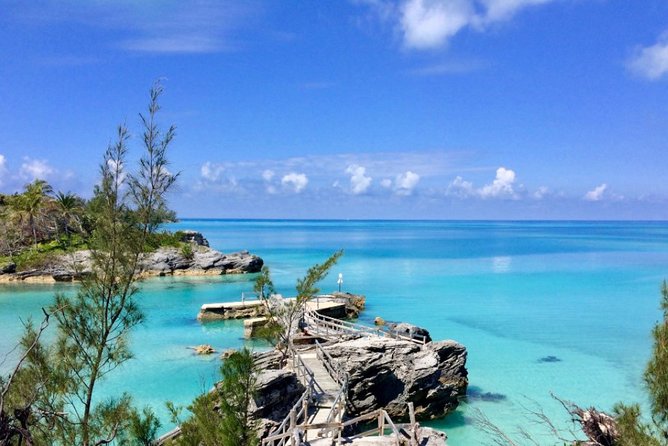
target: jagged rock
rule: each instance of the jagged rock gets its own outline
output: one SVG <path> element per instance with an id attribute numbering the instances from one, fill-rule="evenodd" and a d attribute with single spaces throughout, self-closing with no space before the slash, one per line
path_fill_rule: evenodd
<path id="1" fill-rule="evenodd" d="M 431 342 L 432 340 L 428 330 L 405 322 L 398 323 L 386 323 L 386 324 L 390 330 L 398 334 L 420 340 L 424 339 L 426 343 L 427 342 Z"/>
<path id="2" fill-rule="evenodd" d="M 259 432 L 261 437 L 266 435 L 277 426 L 279 425 L 297 401 L 302 395 L 305 389 L 298 379 L 295 373 L 287 370 L 267 370 L 260 372 L 257 378 L 257 392 L 252 409 L 253 417 L 260 421 L 260 425 Z"/>
<path id="3" fill-rule="evenodd" d="M 376 317 L 374 320 L 374 324 L 378 326 L 384 326 L 386 322 L 385 321 L 382 317 Z"/>
<path id="4" fill-rule="evenodd" d="M 195 351 L 195 354 L 202 355 L 207 355 L 212 354 L 216 352 L 211 345 L 205 344 L 200 345 L 192 347 L 188 347 Z"/>
<path id="5" fill-rule="evenodd" d="M 339 366 L 349 374 L 349 390 L 348 399 L 351 404 L 350 416 L 359 415 L 384 407 L 391 416 L 406 420 L 407 401 L 414 402 L 416 416 L 420 419 L 430 419 L 442 417 L 456 408 L 460 398 L 465 396 L 468 383 L 467 372 L 465 367 L 467 354 L 464 346 L 454 341 L 439 341 L 421 346 L 412 342 L 385 338 L 359 338 L 330 345 L 325 348 Z"/>
<path id="6" fill-rule="evenodd" d="M 237 350 L 235 349 L 227 349 L 220 355 L 220 359 L 225 360 L 232 356 L 233 354 L 237 352 Z"/>
<path id="7" fill-rule="evenodd" d="M 181 249 L 174 247 L 164 247 L 143 256 L 140 262 L 140 273 L 145 276 L 166 275 L 239 274 L 260 272 L 264 261 L 260 258 L 245 251 L 235 253 L 225 254 L 202 245 L 195 247 L 192 259 L 185 256 Z M 10 281 L 35 280 L 57 282 L 79 280 L 92 272 L 92 266 L 91 251 L 83 250 L 72 253 L 55 257 L 42 267 L 25 271 L 15 272 L 16 265 L 12 263 L 5 266 L 0 265 L 0 275 L 3 281 Z"/>
<path id="8" fill-rule="evenodd" d="M 203 234 L 197 231 L 189 230 L 181 231 L 182 235 L 181 242 L 192 243 L 198 246 L 203 246 L 208 247 L 210 246 L 208 241 L 203 235 Z"/>
<path id="9" fill-rule="evenodd" d="M 10 262 L 5 262 L 1 264 L 0 265 L 0 274 L 8 274 L 15 273 L 16 269 L 16 265 L 14 262 L 8 261 Z"/>
<path id="10" fill-rule="evenodd" d="M 365 309 L 365 303 L 366 299 L 364 295 L 360 295 L 354 294 L 347 292 L 335 292 L 331 295 L 337 299 L 343 299 L 346 304 L 346 318 L 354 318 L 358 317 L 361 312 Z"/>
<path id="11" fill-rule="evenodd" d="M 277 349 L 273 349 L 265 352 L 255 352 L 253 355 L 256 366 L 261 370 L 277 370 L 281 368 L 281 363 L 282 355 Z"/>

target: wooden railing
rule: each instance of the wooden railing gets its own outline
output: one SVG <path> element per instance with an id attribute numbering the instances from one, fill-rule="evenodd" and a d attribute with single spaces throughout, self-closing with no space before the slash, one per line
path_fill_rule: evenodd
<path id="1" fill-rule="evenodd" d="M 382 327 L 372 327 L 341 320 L 320 314 L 310 309 L 304 309 L 304 320 L 314 330 L 326 337 L 331 336 L 349 335 L 354 336 L 377 336 L 410 341 L 422 345 L 426 344 L 427 340 L 426 336 L 415 334 L 411 336 L 407 336 Z"/>
<path id="2" fill-rule="evenodd" d="M 318 360 L 322 363 L 330 376 L 335 382 L 341 386 L 347 377 L 346 373 L 342 371 L 338 364 L 334 361 L 330 354 L 322 348 L 321 344 L 316 339 L 315 343 L 316 349 L 316 356 Z"/>

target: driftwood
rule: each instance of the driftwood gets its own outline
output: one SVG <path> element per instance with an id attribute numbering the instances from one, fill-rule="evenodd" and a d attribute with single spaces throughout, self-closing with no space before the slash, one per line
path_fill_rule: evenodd
<path id="1" fill-rule="evenodd" d="M 590 441 L 584 443 L 583 446 L 613 446 L 619 438 L 619 434 L 616 423 L 613 417 L 592 407 L 585 409 L 572 405 L 570 412 L 574 416 L 574 421 L 580 424 L 583 432 Z"/>

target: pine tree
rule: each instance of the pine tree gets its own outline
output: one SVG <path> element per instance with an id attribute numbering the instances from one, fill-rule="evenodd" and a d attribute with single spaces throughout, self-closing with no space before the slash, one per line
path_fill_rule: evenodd
<path id="1" fill-rule="evenodd" d="M 660 305 L 663 312 L 663 320 L 657 323 L 653 329 L 652 334 L 654 341 L 652 355 L 648 363 L 643 378 L 649 396 L 651 413 L 650 419 L 644 418 L 639 404 L 628 405 L 620 403 L 615 408 L 617 425 L 620 433 L 619 446 L 663 446 L 668 445 L 668 284 L 664 281 L 661 288 L 662 299 Z"/>

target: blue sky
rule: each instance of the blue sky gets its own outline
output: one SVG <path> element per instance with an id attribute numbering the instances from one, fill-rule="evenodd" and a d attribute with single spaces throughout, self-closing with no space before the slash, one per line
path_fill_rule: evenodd
<path id="1" fill-rule="evenodd" d="M 145 108 L 151 83 L 160 78 L 165 88 L 161 122 L 179 127 L 171 151 L 172 169 L 183 173 L 170 202 L 182 217 L 286 218 L 590 219 L 668 219 L 668 72 L 668 4 L 663 0 L 478 0 L 224 1 L 0 1 L 0 190 L 10 193 L 35 177 L 47 178 L 56 188 L 88 194 L 96 180 L 100 158 L 120 122 L 139 134 L 137 113 Z M 133 138 L 133 155 L 139 155 L 139 137 Z"/>

